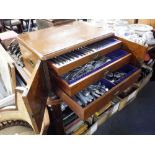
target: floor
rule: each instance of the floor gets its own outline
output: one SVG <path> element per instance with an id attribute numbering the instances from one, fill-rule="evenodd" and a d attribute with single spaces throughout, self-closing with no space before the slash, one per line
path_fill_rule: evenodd
<path id="1" fill-rule="evenodd" d="M 93 134 L 98 135 L 148 135 L 155 134 L 155 82 L 149 82 L 138 95 L 136 99 L 121 111 L 112 116 L 106 123 L 99 127 L 99 129 Z"/>

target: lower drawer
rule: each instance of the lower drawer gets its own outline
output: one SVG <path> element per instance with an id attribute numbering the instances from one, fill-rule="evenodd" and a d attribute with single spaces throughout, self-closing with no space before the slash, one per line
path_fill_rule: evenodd
<path id="1" fill-rule="evenodd" d="M 104 107 L 107 104 L 117 95 L 121 92 L 123 91 L 130 86 L 135 82 L 138 80 L 140 74 L 140 70 L 135 68 L 134 68 L 135 70 L 129 74 L 126 78 L 122 79 L 123 80 L 118 82 L 120 83 L 114 84 L 105 79 L 102 79 L 99 81 L 103 82 L 106 87 L 108 87 L 109 91 L 108 91 L 103 95 L 98 98 L 89 104 L 87 106 L 83 107 L 76 102 L 73 98 L 68 95 L 62 90 L 59 87 L 56 91 L 57 95 L 76 113 L 81 119 L 85 120 L 92 115 L 97 111 Z"/>

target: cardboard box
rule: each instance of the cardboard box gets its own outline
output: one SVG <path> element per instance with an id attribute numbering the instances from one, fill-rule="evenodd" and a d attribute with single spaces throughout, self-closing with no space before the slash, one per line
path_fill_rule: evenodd
<path id="1" fill-rule="evenodd" d="M 99 116 L 100 117 L 95 116 L 95 123 L 90 127 L 89 128 L 85 133 L 85 135 L 91 135 L 97 130 L 99 126 L 103 124 L 109 117 L 109 112 L 111 111 L 107 110 L 106 111 Z"/>
<path id="2" fill-rule="evenodd" d="M 124 92 L 119 95 L 118 94 L 118 98 L 120 99 L 119 107 L 118 110 L 120 111 L 121 110 L 129 103 L 135 99 L 139 91 L 139 87 L 135 84 L 133 86 L 129 88 Z"/>
<path id="3" fill-rule="evenodd" d="M 118 112 L 119 107 L 120 103 L 119 101 L 118 103 L 117 103 L 110 108 L 109 111 L 109 117 L 108 115 L 109 118 L 117 112 Z"/>
<path id="4" fill-rule="evenodd" d="M 107 104 L 97 112 L 95 114 L 96 117 L 98 117 L 106 111 L 112 104 L 111 100 L 108 104 Z"/>

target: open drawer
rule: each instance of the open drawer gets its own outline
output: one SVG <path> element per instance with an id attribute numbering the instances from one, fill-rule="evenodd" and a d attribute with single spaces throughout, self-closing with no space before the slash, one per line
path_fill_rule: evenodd
<path id="1" fill-rule="evenodd" d="M 66 62 L 63 64 L 59 65 L 55 63 L 51 60 L 48 61 L 49 66 L 52 71 L 59 75 L 61 75 L 70 71 L 71 70 L 75 69 L 77 67 L 93 60 L 96 58 L 98 58 L 115 50 L 120 48 L 121 46 L 121 41 L 113 38 L 109 38 L 104 40 L 103 40 L 93 44 L 89 45 L 85 47 L 84 48 L 89 51 L 87 53 L 83 55 L 79 55 L 79 57 L 76 57 L 70 61 Z M 76 56 L 75 54 L 79 54 L 81 52 L 77 51 L 73 54 Z M 97 48 L 98 43 L 99 44 L 101 45 L 101 48 Z M 71 51 L 69 54 L 74 51 Z M 65 55 L 67 54 L 63 54 Z M 70 55 L 67 55 L 68 56 Z"/>
<path id="2" fill-rule="evenodd" d="M 124 67 L 128 67 L 133 71 L 130 71 L 128 72 L 126 77 L 121 80 L 118 84 L 114 84 L 105 79 L 101 79 L 100 81 L 109 89 L 106 93 L 95 100 L 87 105 L 88 106 L 83 107 L 74 100 L 73 97 L 68 96 L 64 91 L 59 88 L 56 91 L 57 95 L 67 104 L 68 104 L 71 109 L 82 119 L 84 120 L 86 119 L 102 108 L 107 104 L 117 95 L 133 84 L 135 82 L 136 82 L 139 77 L 140 73 L 140 69 L 138 69 L 134 67 L 129 67 L 132 65 L 127 65 Z"/>
<path id="3" fill-rule="evenodd" d="M 85 88 L 91 84 L 99 80 L 105 76 L 109 73 L 113 71 L 118 69 L 126 64 L 128 64 L 130 61 L 131 55 L 132 54 L 122 50 L 116 50 L 106 55 L 104 55 L 111 59 L 111 61 L 106 63 L 95 69 L 82 75 L 82 76 L 77 78 L 73 80 L 67 81 L 62 77 L 58 76 L 54 74 L 53 73 L 53 77 L 55 77 L 57 85 L 62 89 L 69 95 L 72 96 L 76 94 L 76 93 Z"/>

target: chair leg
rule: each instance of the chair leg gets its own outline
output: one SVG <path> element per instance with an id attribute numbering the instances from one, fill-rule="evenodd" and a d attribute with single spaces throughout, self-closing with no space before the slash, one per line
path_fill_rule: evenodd
<path id="1" fill-rule="evenodd" d="M 35 19 L 33 19 L 31 20 L 32 26 L 33 27 L 35 27 L 36 26 L 34 22 Z"/>
<path id="2" fill-rule="evenodd" d="M 23 29 L 22 24 L 18 24 L 20 25 L 17 25 L 18 32 L 21 33 L 23 32 Z"/>

